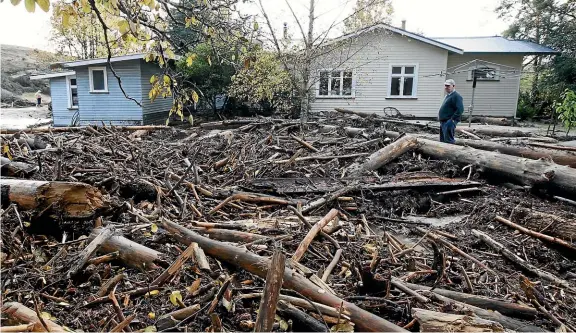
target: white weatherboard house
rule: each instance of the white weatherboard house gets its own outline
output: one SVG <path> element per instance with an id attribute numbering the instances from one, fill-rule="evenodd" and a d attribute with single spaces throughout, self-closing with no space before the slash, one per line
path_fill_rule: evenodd
<path id="1" fill-rule="evenodd" d="M 49 79 L 52 104 L 53 126 L 90 125 L 144 125 L 165 122 L 173 101 L 171 97 L 164 98 L 160 97 L 154 101 L 150 101 L 148 94 L 151 88 L 150 79 L 152 75 L 160 75 L 162 70 L 157 63 L 144 61 L 145 53 L 113 57 L 110 60 L 112 67 L 121 80 L 121 85 L 128 96 L 138 101 L 140 105 L 132 100 L 126 98 L 120 87 L 117 79 L 113 74 L 106 58 L 82 60 L 54 64 L 50 67 L 64 69 L 61 72 L 32 76 L 32 80 Z"/>
<path id="2" fill-rule="evenodd" d="M 465 115 L 472 100 L 472 88 L 474 75 L 477 82 L 474 97 L 473 115 L 511 117 L 515 115 L 520 87 L 520 79 L 524 57 L 530 55 L 549 55 L 558 54 L 553 49 L 530 42 L 506 39 L 502 37 L 440 38 L 430 38 L 384 24 L 378 24 L 331 41 L 325 47 L 326 51 L 314 65 L 316 89 L 311 111 L 330 111 L 337 107 L 363 112 L 380 113 L 387 107 L 394 107 L 402 114 L 425 118 L 437 117 L 438 110 L 445 96 L 443 84 L 448 77 L 456 81 L 456 89 L 464 97 Z"/>

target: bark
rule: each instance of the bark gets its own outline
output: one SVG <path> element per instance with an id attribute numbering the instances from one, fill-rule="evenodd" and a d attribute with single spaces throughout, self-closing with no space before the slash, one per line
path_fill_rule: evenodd
<path id="1" fill-rule="evenodd" d="M 38 166 L 30 164 L 24 162 L 12 161 L 9 159 L 4 157 L 0 157 L 0 174 L 5 177 L 19 177 L 23 176 L 25 177 L 29 177 L 37 171 L 40 170 Z"/>
<path id="2" fill-rule="evenodd" d="M 576 220 L 572 219 L 566 219 L 550 214 L 519 207 L 514 210 L 512 214 L 512 220 L 524 226 L 524 227 L 539 231 L 544 234 L 560 238 L 568 241 L 572 241 L 576 240 Z"/>
<path id="3" fill-rule="evenodd" d="M 211 269 L 209 263 L 205 254 L 202 248 L 199 247 L 197 243 L 192 243 L 190 246 L 194 248 L 194 256 L 197 266 L 198 264 L 199 269 L 206 271 L 211 272 Z"/>
<path id="4" fill-rule="evenodd" d="M 521 267 L 526 272 L 538 277 L 543 280 L 550 282 L 560 287 L 565 288 L 573 292 L 576 292 L 576 289 L 572 288 L 572 287 L 568 281 L 559 278 L 555 275 L 549 272 L 541 270 L 527 262 L 509 250 L 501 244 L 494 240 L 484 233 L 480 231 L 476 230 L 472 230 L 472 233 L 493 249 L 509 260 Z"/>
<path id="5" fill-rule="evenodd" d="M 534 318 L 538 313 L 534 308 L 518 304 L 508 302 L 486 297 L 469 294 L 443 289 L 434 288 L 433 292 L 442 296 L 450 298 L 458 301 L 464 303 L 488 310 L 496 311 L 504 315 L 523 318 Z M 431 290 L 431 287 L 424 286 L 410 283 L 404 283 L 405 285 L 414 290 Z"/>
<path id="6" fill-rule="evenodd" d="M 100 246 L 110 238 L 113 234 L 113 230 L 109 228 L 104 228 L 86 247 L 79 255 L 77 260 L 73 262 L 73 263 L 67 274 L 67 278 L 71 278 L 80 272 L 90 257 L 98 250 Z"/>
<path id="7" fill-rule="evenodd" d="M 499 153 L 480 150 L 469 147 L 465 147 L 424 139 L 418 139 L 419 145 L 418 151 L 426 155 L 438 158 L 451 160 L 458 163 L 465 164 L 472 164 L 503 177 L 514 180 L 524 185 L 533 186 L 538 186 L 553 190 L 558 190 L 576 196 L 576 170 L 569 167 L 560 165 L 544 160 L 534 160 L 516 157 Z"/>
<path id="8" fill-rule="evenodd" d="M 276 308 L 279 298 L 280 290 L 282 286 L 282 279 L 284 274 L 286 257 L 280 250 L 276 250 L 273 255 L 268 270 L 263 295 L 260 302 L 258 315 L 256 320 L 255 329 L 256 332 L 271 332 L 275 320 Z"/>
<path id="9" fill-rule="evenodd" d="M 455 144 L 462 146 L 469 146 L 478 149 L 490 151 L 496 151 L 504 154 L 529 158 L 537 160 L 537 159 L 546 158 L 552 159 L 555 163 L 572 167 L 576 167 L 576 152 L 557 150 L 543 148 L 514 145 L 509 145 L 491 141 L 479 140 L 457 139 Z"/>
<path id="10" fill-rule="evenodd" d="M 99 253 L 104 254 L 119 251 L 119 257 L 117 258 L 128 266 L 145 270 L 152 270 L 159 267 L 155 264 L 160 262 L 162 254 L 161 253 L 126 238 L 120 235 L 113 235 L 104 242 L 100 247 L 98 251 Z M 99 235 L 101 231 L 101 228 L 95 228 L 90 235 L 90 239 L 93 239 Z"/>
<path id="11" fill-rule="evenodd" d="M 49 208 L 59 212 L 62 217 L 66 219 L 81 218 L 87 218 L 91 217 L 101 208 L 105 206 L 104 198 L 99 190 L 87 184 L 75 182 L 57 182 L 9 179 L 0 179 L 2 207 L 7 207 L 11 202 L 17 204 L 19 208 L 26 210 L 32 210 L 43 211 Z"/>
<path id="12" fill-rule="evenodd" d="M 545 242 L 556 244 L 573 251 L 576 251 L 576 247 L 569 243 L 560 239 L 543 234 L 529 229 L 514 223 L 510 221 L 499 216 L 496 216 L 496 221 L 500 222 L 517 230 L 532 237 L 534 237 Z"/>
<path id="13" fill-rule="evenodd" d="M 504 332 L 504 329 L 501 324 L 489 320 L 467 315 L 460 315 L 444 313 L 426 310 L 425 309 L 413 308 L 412 313 L 413 317 L 416 318 L 420 326 L 420 332 Z"/>
<path id="14" fill-rule="evenodd" d="M 350 314 L 351 319 L 361 331 L 407 332 L 404 329 L 382 318 L 368 312 L 360 308 L 329 293 L 323 292 L 319 292 L 317 286 L 301 275 L 287 267 L 284 272 L 283 283 L 283 287 L 294 290 L 306 297 L 319 303 L 334 307 L 342 304 Z M 245 250 L 226 244 L 203 237 L 194 232 L 169 221 L 163 221 L 163 227 L 179 241 L 185 244 L 196 242 L 207 254 L 242 268 L 253 274 L 265 278 L 270 261 L 269 260 Z"/>
<path id="15" fill-rule="evenodd" d="M 415 137 L 409 136 L 404 136 L 391 144 L 377 151 L 369 156 L 367 161 L 360 165 L 358 170 L 353 170 L 351 174 L 359 175 L 365 171 L 373 171 L 378 169 L 417 146 L 418 141 Z"/>
<path id="16" fill-rule="evenodd" d="M 41 332 L 46 331 L 40 321 L 40 319 L 37 315 L 35 311 L 27 307 L 20 303 L 16 302 L 7 302 L 2 307 L 2 313 L 7 315 L 9 318 L 21 323 L 34 324 L 33 332 Z M 59 325 L 48 319 L 43 319 L 43 320 L 50 332 L 65 332 L 64 328 Z"/>
<path id="17" fill-rule="evenodd" d="M 185 251 L 181 253 L 173 263 L 159 276 L 150 284 L 161 286 L 171 278 L 175 274 L 180 270 L 182 266 L 189 258 L 193 256 L 194 252 L 194 247 L 192 243 Z"/>

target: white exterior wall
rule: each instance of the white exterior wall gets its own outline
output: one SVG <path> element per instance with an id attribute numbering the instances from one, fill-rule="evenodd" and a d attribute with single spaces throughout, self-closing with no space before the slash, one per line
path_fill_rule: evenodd
<path id="1" fill-rule="evenodd" d="M 315 97 L 312 106 L 312 112 L 325 111 L 332 111 L 336 107 L 346 108 L 357 111 L 375 113 L 383 113 L 383 107 L 395 107 L 403 114 L 411 114 L 418 117 L 437 117 L 438 110 L 444 98 L 443 85 L 445 78 L 440 74 L 447 69 L 448 55 L 447 50 L 389 32 L 379 30 L 349 39 L 351 45 L 342 47 L 330 55 L 323 57 L 322 63 L 314 65 L 316 69 L 323 69 L 334 68 L 354 70 L 355 92 L 355 98 L 331 98 Z M 398 65 L 418 65 L 417 97 L 412 99 L 394 99 L 388 98 L 389 72 L 391 64 Z M 316 70 L 312 74 L 317 75 Z"/>
<path id="2" fill-rule="evenodd" d="M 466 54 L 462 55 L 452 54 L 448 56 L 448 69 L 472 61 L 476 59 L 507 66 L 517 69 L 518 74 L 507 74 L 502 72 L 503 70 L 512 71 L 506 67 L 501 67 L 500 81 L 477 81 L 477 84 L 474 99 L 474 106 L 473 115 L 496 116 L 501 116 L 510 117 L 514 116 L 517 107 L 520 85 L 520 72 L 522 68 L 523 56 L 519 55 L 497 54 Z M 456 83 L 456 89 L 462 96 L 464 100 L 465 111 L 464 114 L 468 115 L 472 94 L 472 81 L 468 79 L 468 72 L 466 69 L 470 66 L 466 66 L 462 71 L 448 76 L 450 78 L 454 79 Z"/>

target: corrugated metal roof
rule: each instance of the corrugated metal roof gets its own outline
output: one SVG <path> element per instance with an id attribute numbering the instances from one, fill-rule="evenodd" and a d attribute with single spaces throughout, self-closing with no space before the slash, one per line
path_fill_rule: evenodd
<path id="1" fill-rule="evenodd" d="M 512 40 L 499 36 L 493 36 L 489 37 L 449 37 L 433 38 L 433 39 L 443 43 L 448 44 L 461 49 L 466 53 L 503 53 L 526 54 L 558 54 L 559 52 L 547 47 L 528 41 Z"/>

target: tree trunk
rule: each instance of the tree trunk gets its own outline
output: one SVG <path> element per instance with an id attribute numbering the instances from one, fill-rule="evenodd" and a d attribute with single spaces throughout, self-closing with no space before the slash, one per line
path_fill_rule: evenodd
<path id="1" fill-rule="evenodd" d="M 349 302 L 343 300 L 323 290 L 319 291 L 317 286 L 301 275 L 287 267 L 284 272 L 283 287 L 294 290 L 306 297 L 314 301 L 333 307 L 339 306 L 341 303 L 350 314 L 351 319 L 361 331 L 407 332 L 406 330 L 380 317 L 370 313 Z M 162 224 L 165 229 L 169 232 L 179 241 L 187 245 L 195 241 L 209 255 L 237 266 L 241 267 L 251 273 L 264 278 L 267 273 L 267 268 L 271 261 L 240 248 L 206 238 L 201 236 L 194 232 L 172 222 L 164 220 Z"/>
<path id="2" fill-rule="evenodd" d="M 87 184 L 76 182 L 57 182 L 10 179 L 0 179 L 2 208 L 12 203 L 17 204 L 21 209 L 42 211 L 48 208 L 59 211 L 64 218 L 88 218 L 94 215 L 98 209 L 103 208 L 105 203 L 101 193 L 98 189 Z"/>
<path id="3" fill-rule="evenodd" d="M 570 219 L 564 219 L 554 215 L 546 213 L 534 211 L 524 208 L 518 207 L 513 211 L 512 220 L 526 227 L 534 230 L 538 230 L 542 233 L 569 241 L 576 241 L 576 220 Z"/>
<path id="4" fill-rule="evenodd" d="M 7 302 L 2 307 L 2 313 L 8 315 L 9 318 L 14 320 L 20 323 L 30 323 L 34 324 L 33 332 L 44 332 L 46 331 L 35 311 L 27 307 L 20 303 L 16 302 Z M 43 320 L 50 332 L 65 332 L 64 328 L 59 325 L 48 319 L 43 319 Z"/>
<path id="5" fill-rule="evenodd" d="M 509 126 L 511 125 L 511 121 L 506 118 L 502 118 L 484 117 L 472 117 L 472 122 L 475 123 L 481 123 L 493 125 L 505 126 Z"/>
<path id="6" fill-rule="evenodd" d="M 426 155 L 442 159 L 446 159 L 463 164 L 472 164 L 494 173 L 500 176 L 514 180 L 524 185 L 543 187 L 548 189 L 561 191 L 572 196 L 576 196 L 576 170 L 566 166 L 562 166 L 549 161 L 525 159 L 503 154 L 443 143 L 425 139 L 418 139 L 419 145 L 418 151 Z"/>
<path id="7" fill-rule="evenodd" d="M 152 270 L 159 267 L 155 264 L 160 262 L 162 255 L 161 253 L 145 246 L 130 240 L 120 235 L 113 235 L 100 245 L 98 252 L 104 254 L 118 251 L 119 255 L 118 259 L 131 267 L 146 270 Z M 101 228 L 95 228 L 90 235 L 90 239 L 92 240 L 98 236 L 102 230 Z"/>
<path id="8" fill-rule="evenodd" d="M 504 332 L 504 329 L 501 324 L 489 320 L 467 315 L 461 315 L 444 313 L 426 310 L 425 309 L 413 308 L 412 313 L 413 317 L 417 320 L 420 326 L 420 332 Z"/>
<path id="9" fill-rule="evenodd" d="M 4 157 L 0 157 L 0 166 L 1 164 L 0 171 L 1 175 L 5 177 L 22 177 L 20 176 L 28 177 L 35 173 L 40 168 L 36 165 L 32 165 L 24 162 L 11 161 L 10 159 Z"/>
<path id="10" fill-rule="evenodd" d="M 565 165 L 576 168 L 576 152 L 530 147 L 503 144 L 491 141 L 481 140 L 457 139 L 455 144 L 462 146 L 469 146 L 478 149 L 490 151 L 496 151 L 504 154 L 529 158 L 531 159 L 550 158 L 556 163 L 561 165 Z"/>
<path id="11" fill-rule="evenodd" d="M 275 320 L 276 308 L 279 298 L 280 290 L 282 286 L 282 281 L 284 273 L 286 257 L 278 248 L 273 254 L 267 274 L 263 295 L 260 302 L 258 315 L 257 316 L 255 327 L 255 332 L 271 332 Z"/>
<path id="12" fill-rule="evenodd" d="M 351 174 L 358 176 L 365 171 L 373 171 L 378 169 L 417 146 L 418 141 L 415 137 L 409 136 L 405 136 L 370 155 L 367 160 L 363 164 L 359 166 L 358 170 L 352 170 Z"/>

